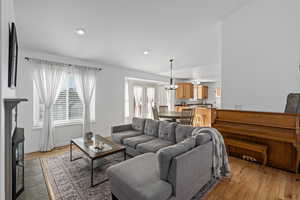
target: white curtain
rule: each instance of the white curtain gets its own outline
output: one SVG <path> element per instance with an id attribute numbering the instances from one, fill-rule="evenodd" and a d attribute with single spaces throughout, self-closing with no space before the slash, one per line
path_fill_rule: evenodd
<path id="1" fill-rule="evenodd" d="M 167 96 L 168 90 L 166 90 L 164 86 L 160 86 L 158 87 L 157 88 L 157 105 L 160 106 L 167 106 L 168 104 L 168 94 Z"/>
<path id="2" fill-rule="evenodd" d="M 96 69 L 84 67 L 74 67 L 73 70 L 75 81 L 77 91 L 82 102 L 84 107 L 83 118 L 83 136 L 84 138 L 84 134 L 91 131 L 91 118 L 90 120 L 91 114 L 90 107 L 92 98 L 95 91 L 96 79 Z"/>
<path id="3" fill-rule="evenodd" d="M 169 111 L 175 111 L 175 100 L 176 90 L 166 90 L 167 94 L 168 107 Z"/>
<path id="4" fill-rule="evenodd" d="M 44 112 L 43 126 L 42 130 L 41 137 L 40 151 L 51 151 L 54 147 L 54 130 L 55 132 L 53 121 L 52 108 L 54 104 L 59 93 L 61 84 L 64 77 L 65 68 L 63 66 L 59 66 L 51 63 L 43 62 L 42 61 L 41 65 L 35 65 L 33 73 L 33 80 L 39 95 L 40 101 L 45 107 Z"/>
<path id="5" fill-rule="evenodd" d="M 143 96 L 143 88 L 140 86 L 135 86 L 133 87 L 134 99 L 134 116 L 137 117 L 144 117 L 143 114 L 143 109 L 144 111 L 143 104 L 144 99 Z"/>
<path id="6" fill-rule="evenodd" d="M 147 88 L 146 87 L 147 104 L 146 102 L 147 107 L 146 114 L 147 116 L 145 117 L 149 118 L 153 118 L 152 107 L 154 106 L 155 102 L 155 89 L 151 87 Z"/>

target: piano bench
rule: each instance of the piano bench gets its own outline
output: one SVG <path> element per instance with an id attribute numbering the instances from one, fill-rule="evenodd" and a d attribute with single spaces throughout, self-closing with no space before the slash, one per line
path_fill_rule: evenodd
<path id="1" fill-rule="evenodd" d="M 224 138 L 226 146 L 231 146 L 240 148 L 252 151 L 258 152 L 263 154 L 264 158 L 263 165 L 265 166 L 267 163 L 267 152 L 268 146 L 266 145 L 261 144 L 257 144 L 252 142 L 241 140 L 229 138 Z"/>

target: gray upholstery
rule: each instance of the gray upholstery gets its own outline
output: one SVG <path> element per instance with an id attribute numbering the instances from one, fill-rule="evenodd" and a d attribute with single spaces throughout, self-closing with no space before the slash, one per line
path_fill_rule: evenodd
<path id="1" fill-rule="evenodd" d="M 184 125 L 178 124 L 175 129 L 176 144 L 177 143 L 178 143 L 182 141 L 188 137 L 192 135 L 192 131 L 196 128 L 195 127 L 187 125 Z"/>
<path id="2" fill-rule="evenodd" d="M 132 157 L 142 154 L 134 148 L 127 146 L 126 147 L 126 154 L 132 156 Z"/>
<path id="3" fill-rule="evenodd" d="M 173 195 L 176 200 L 184 200 L 191 199 L 199 190 L 201 188 L 207 183 L 211 180 L 212 170 L 212 141 L 207 143 L 196 147 L 174 158 L 173 158 L 169 172 L 168 176 L 168 180 L 172 185 L 173 191 Z"/>
<path id="4" fill-rule="evenodd" d="M 142 132 L 144 131 L 145 123 L 145 119 L 141 118 L 136 118 L 135 116 L 132 120 L 132 129 L 138 131 Z"/>
<path id="5" fill-rule="evenodd" d="M 159 169 L 160 177 L 162 180 L 167 180 L 168 175 L 172 159 L 177 156 L 188 151 L 194 147 L 195 147 L 196 143 L 196 138 L 190 137 L 181 142 L 177 144 L 166 147 L 161 149 L 157 152 L 158 160 L 158 165 Z"/>
<path id="6" fill-rule="evenodd" d="M 159 138 L 165 140 L 167 140 L 173 143 L 175 143 L 175 131 L 176 123 L 170 123 L 165 121 L 161 121 L 159 124 L 158 135 Z"/>
<path id="7" fill-rule="evenodd" d="M 158 135 L 158 130 L 159 122 L 158 120 L 146 119 L 144 131 L 144 134 L 149 136 L 153 136 L 157 137 Z"/>
<path id="8" fill-rule="evenodd" d="M 138 144 L 147 142 L 153 139 L 156 139 L 156 137 L 145 135 L 141 135 L 137 136 L 124 139 L 123 142 L 124 145 L 129 146 L 133 148 L 135 148 Z"/>
<path id="9" fill-rule="evenodd" d="M 121 125 L 115 125 L 111 127 L 111 133 L 116 133 L 124 131 L 132 130 L 132 125 L 130 124 L 123 124 Z"/>
<path id="10" fill-rule="evenodd" d="M 164 147 L 169 146 L 173 144 L 172 142 L 160 139 L 153 139 L 155 140 L 151 140 L 147 142 L 143 143 L 137 145 L 136 148 L 140 153 L 155 152 Z"/>
<path id="11" fill-rule="evenodd" d="M 158 121 L 149 119 L 145 120 L 134 117 L 132 125 L 125 125 L 112 127 L 112 139 L 116 142 L 124 144 L 126 148 L 126 153 L 136 157 L 110 167 L 107 172 L 109 177 L 113 194 L 120 200 L 189 200 L 207 183 L 211 180 L 212 164 L 212 142 L 209 133 L 203 133 L 192 136 L 192 133 L 195 128 L 187 125 L 175 125 L 172 123 Z M 132 127 L 141 130 L 144 121 L 144 126 L 143 131 L 135 131 Z M 155 154 L 148 152 L 158 152 Z"/>
<path id="12" fill-rule="evenodd" d="M 116 133 L 113 133 L 112 136 L 113 141 L 114 141 L 120 144 L 123 144 L 123 140 L 126 138 L 132 137 L 140 135 L 142 135 L 142 132 L 137 131 L 133 130 L 127 130 L 129 131 L 124 131 Z"/>
<path id="13" fill-rule="evenodd" d="M 112 186 L 112 193 L 120 200 L 168 200 L 172 193 L 172 188 L 170 184 L 160 179 L 157 172 L 156 165 L 157 160 L 155 154 L 151 153 L 147 153 L 140 156 L 135 157 L 131 159 L 112 166 L 108 168 L 107 172 L 110 182 Z"/>

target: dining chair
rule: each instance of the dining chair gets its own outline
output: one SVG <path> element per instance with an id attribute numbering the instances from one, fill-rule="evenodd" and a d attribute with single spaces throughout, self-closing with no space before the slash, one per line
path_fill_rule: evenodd
<path id="1" fill-rule="evenodd" d="M 169 110 L 168 106 L 159 106 L 159 112 L 161 113 L 165 113 L 169 111 Z M 174 120 L 167 118 L 163 119 L 160 119 L 163 121 L 174 122 Z M 176 120 L 175 121 L 176 123 Z"/>
<path id="2" fill-rule="evenodd" d="M 181 114 L 181 119 L 179 121 L 180 124 L 189 125 L 193 125 L 194 113 L 194 109 L 190 108 L 186 109 L 182 109 Z"/>
<path id="3" fill-rule="evenodd" d="M 159 106 L 159 112 L 168 112 L 168 106 Z"/>
<path id="4" fill-rule="evenodd" d="M 154 120 L 159 120 L 159 118 L 157 106 L 153 106 L 152 109 L 153 116 Z"/>

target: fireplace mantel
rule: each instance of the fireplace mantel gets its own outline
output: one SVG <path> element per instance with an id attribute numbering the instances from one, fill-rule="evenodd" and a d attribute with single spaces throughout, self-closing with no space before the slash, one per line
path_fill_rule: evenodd
<path id="1" fill-rule="evenodd" d="M 23 101 L 24 102 L 29 101 L 25 98 L 5 98 L 4 100 L 5 108 L 7 107 L 11 109 L 12 109 L 18 105 L 16 104 L 18 104 Z"/>

